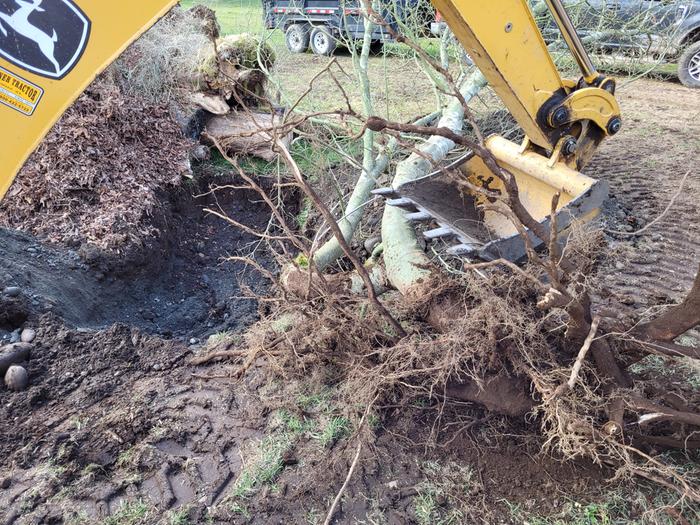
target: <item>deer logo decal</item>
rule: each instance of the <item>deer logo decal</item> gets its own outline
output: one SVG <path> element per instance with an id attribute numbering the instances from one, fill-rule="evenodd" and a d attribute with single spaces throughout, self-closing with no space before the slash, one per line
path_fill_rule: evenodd
<path id="1" fill-rule="evenodd" d="M 29 71 L 46 77 L 60 79 L 70 72 L 79 59 L 89 39 L 90 22 L 77 5 L 71 0 L 0 0 L 0 56 Z"/>

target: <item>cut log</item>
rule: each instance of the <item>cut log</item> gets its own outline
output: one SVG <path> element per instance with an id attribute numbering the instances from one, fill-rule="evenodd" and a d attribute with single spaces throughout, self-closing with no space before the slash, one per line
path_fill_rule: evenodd
<path id="1" fill-rule="evenodd" d="M 399 208 L 386 205 L 382 221 L 382 238 L 384 242 L 384 259 L 387 276 L 392 285 L 404 295 L 415 294 L 420 295 L 422 286 L 426 285 L 432 273 L 429 267 L 430 261 L 418 241 L 412 224 L 405 218 L 406 212 Z M 404 183 L 415 180 L 428 174 L 436 163 L 442 161 L 455 145 L 454 141 L 438 136 L 432 136 L 417 148 L 421 153 L 414 153 L 398 164 L 392 186 L 397 187 Z M 456 97 L 445 109 L 437 127 L 445 127 L 456 133 L 462 133 L 464 110 Z M 465 82 L 460 91 L 466 101 L 472 100 L 487 83 L 485 77 L 478 71 Z"/>
<path id="2" fill-rule="evenodd" d="M 230 107 L 222 96 L 209 94 L 200 92 L 196 92 L 190 96 L 191 102 L 197 106 L 215 115 L 225 115 L 232 111 Z"/>
<path id="3" fill-rule="evenodd" d="M 223 147 L 227 154 L 232 156 L 241 155 L 252 155 L 268 161 L 277 159 L 277 153 L 272 149 L 273 141 L 272 136 L 266 130 L 279 123 L 279 117 L 266 113 L 250 112 L 232 112 L 227 115 L 218 115 L 209 119 L 206 125 L 205 131 L 202 135 L 203 140 L 213 145 L 216 141 Z M 287 147 L 291 141 L 291 134 L 281 140 Z"/>

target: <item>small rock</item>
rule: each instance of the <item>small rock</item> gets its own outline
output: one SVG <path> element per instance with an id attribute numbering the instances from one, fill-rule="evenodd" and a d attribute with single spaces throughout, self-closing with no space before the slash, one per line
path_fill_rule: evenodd
<path id="1" fill-rule="evenodd" d="M 201 161 L 207 160 L 211 157 L 210 149 L 203 145 L 198 145 L 191 150 L 191 155 L 194 160 Z"/>
<path id="2" fill-rule="evenodd" d="M 20 342 L 21 337 L 19 328 L 18 330 L 13 331 L 10 336 L 10 342 L 11 344 L 15 343 Z"/>
<path id="3" fill-rule="evenodd" d="M 7 287 L 3 290 L 3 294 L 8 296 L 11 297 L 17 297 L 21 294 L 21 290 L 19 287 L 13 286 L 9 286 L 11 287 Z"/>
<path id="4" fill-rule="evenodd" d="M 10 390 L 17 391 L 24 390 L 29 385 L 29 378 L 26 369 L 20 366 L 14 365 L 9 367 L 5 375 L 5 384 Z"/>
<path id="5" fill-rule="evenodd" d="M 20 337 L 20 341 L 26 343 L 32 343 L 36 336 L 36 331 L 30 328 L 26 328 L 22 330 Z"/>
<path id="6" fill-rule="evenodd" d="M 160 371 L 162 368 L 163 367 L 159 364 L 155 364 L 152 366 L 152 370 L 155 371 Z"/>
<path id="7" fill-rule="evenodd" d="M 615 268 L 618 270 L 622 270 L 625 268 L 625 264 L 620 261 L 617 261 L 615 264 Z"/>
<path id="8" fill-rule="evenodd" d="M 189 344 L 192 345 L 194 345 L 198 343 L 200 341 L 196 338 L 192 338 L 189 340 Z"/>
<path id="9" fill-rule="evenodd" d="M 620 298 L 620 303 L 630 306 L 634 305 L 636 302 L 635 298 L 631 296 L 627 295 L 624 296 Z"/>
<path id="10" fill-rule="evenodd" d="M 0 482 L 0 488 L 3 489 L 7 489 L 10 487 L 11 483 L 11 478 L 7 477 L 5 478 L 3 478 Z"/>
<path id="11" fill-rule="evenodd" d="M 657 233 L 653 233 L 651 236 L 651 240 L 655 242 L 659 242 L 663 240 L 663 236 L 661 234 Z"/>

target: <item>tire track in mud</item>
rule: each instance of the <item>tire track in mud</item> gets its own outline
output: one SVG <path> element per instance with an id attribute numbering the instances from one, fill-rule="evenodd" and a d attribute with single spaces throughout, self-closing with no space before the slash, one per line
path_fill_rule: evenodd
<path id="1" fill-rule="evenodd" d="M 637 236 L 611 234 L 611 254 L 602 274 L 606 285 L 626 304 L 636 307 L 648 307 L 680 300 L 690 287 L 697 272 L 700 259 L 700 213 L 698 201 L 700 184 L 700 93 L 680 86 L 649 81 L 630 84 L 627 89 L 643 90 L 648 97 L 621 95 L 621 106 L 626 119 L 626 130 L 606 141 L 586 173 L 595 178 L 607 180 L 610 185 L 611 200 L 607 212 L 606 228 L 613 231 L 637 231 L 658 218 L 675 195 L 674 205 L 641 235 Z M 679 184 L 687 172 L 687 179 L 679 194 Z"/>
<path id="2" fill-rule="evenodd" d="M 4 449 L 5 461 L 0 467 L 0 478 L 7 484 L 0 493 L 0 523 L 4 525 L 19 523 L 60 523 L 73 518 L 94 524 L 120 513 L 128 502 L 142 502 L 160 513 L 192 506 L 194 514 L 220 502 L 242 469 L 241 446 L 261 436 L 266 420 L 262 408 L 227 382 L 209 381 L 205 383 L 193 377 L 186 362 L 190 354 L 184 347 L 120 327 L 104 332 L 86 333 L 68 338 L 53 358 L 49 358 L 32 371 L 36 388 L 13 397 L 0 396 L 4 408 L 0 412 L 6 422 L 15 421 L 13 429 L 0 427 L 0 436 L 7 438 Z M 69 375 L 77 362 L 90 363 L 86 368 L 92 372 L 76 377 Z M 107 349 L 128 337 L 134 343 L 123 343 L 119 355 L 111 355 Z M 40 331 L 40 337 L 56 341 L 58 325 L 45 332 Z M 91 396 L 97 386 L 107 387 Z M 20 417 L 24 413 L 32 413 L 30 418 Z"/>

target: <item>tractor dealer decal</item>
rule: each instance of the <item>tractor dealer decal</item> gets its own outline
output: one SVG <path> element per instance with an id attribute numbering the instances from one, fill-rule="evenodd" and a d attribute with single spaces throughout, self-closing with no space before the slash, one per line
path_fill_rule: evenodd
<path id="1" fill-rule="evenodd" d="M 0 66 L 0 103 L 8 106 L 26 115 L 32 115 L 43 94 L 43 90 L 39 87 L 27 81 L 5 69 Z"/>
<path id="2" fill-rule="evenodd" d="M 14 64 L 30 72 L 53 79 L 60 79 L 70 72 L 78 61 L 88 41 L 90 30 L 90 22 L 82 11 L 70 0 L 0 0 L 0 55 Z"/>

